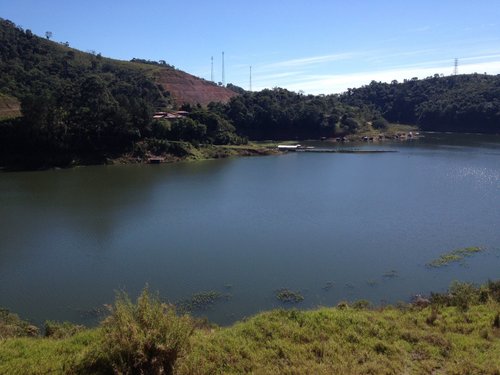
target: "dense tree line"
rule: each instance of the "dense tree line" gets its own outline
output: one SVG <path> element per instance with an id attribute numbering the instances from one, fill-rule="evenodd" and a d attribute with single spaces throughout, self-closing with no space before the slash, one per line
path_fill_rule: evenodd
<path id="1" fill-rule="evenodd" d="M 135 59 L 131 62 L 122 62 L 104 58 L 100 54 L 84 53 L 35 35 L 29 30 L 24 30 L 7 20 L 0 20 L 0 94 L 17 98 L 21 103 L 22 117 L 0 122 L 0 157 L 14 153 L 39 156 L 55 155 L 69 159 L 83 155 L 91 155 L 96 158 L 137 150 L 144 156 L 150 145 L 153 151 L 168 152 L 179 147 L 172 145 L 172 141 L 189 142 L 197 146 L 201 144 L 238 144 L 250 139 L 284 139 L 328 137 L 338 134 L 352 133 L 376 117 L 376 113 L 365 106 L 355 107 L 344 104 L 335 96 L 314 96 L 295 93 L 279 88 L 252 93 L 234 85 L 228 86 L 240 95 L 235 97 L 226 105 L 213 103 L 206 109 L 196 106 L 187 106 L 189 117 L 171 120 L 153 120 L 155 110 L 163 110 L 170 105 L 168 92 L 154 82 L 152 71 L 168 64 Z"/>
<path id="2" fill-rule="evenodd" d="M 265 139 L 317 139 L 323 137 L 331 137 L 337 135 L 354 133 L 368 122 L 380 117 L 378 113 L 370 109 L 365 105 L 355 107 L 347 105 L 341 102 L 336 95 L 320 96 L 306 95 L 289 91 L 281 88 L 276 88 L 271 90 L 267 89 L 257 92 L 245 92 L 241 95 L 232 98 L 226 106 L 211 105 L 211 109 L 223 114 L 233 123 L 238 133 L 250 139 L 260 140 Z"/>
<path id="3" fill-rule="evenodd" d="M 66 159 L 90 154 L 94 159 L 133 150 L 137 142 L 153 139 L 199 143 L 236 143 L 244 141 L 235 134 L 235 129 L 227 120 L 214 113 L 210 114 L 200 108 L 192 113 L 192 117 L 171 121 L 161 121 L 153 120 L 154 111 L 167 109 L 170 105 L 169 93 L 155 83 L 150 67 L 143 65 L 144 61 L 135 59 L 133 63 L 122 62 L 104 58 L 100 54 L 84 53 L 34 35 L 30 30 L 24 30 L 9 21 L 0 19 L 0 94 L 17 98 L 21 103 L 22 117 L 0 121 L 0 157 L 15 153 L 43 158 L 55 154 L 63 164 Z"/>
<path id="4" fill-rule="evenodd" d="M 139 68 L 122 65 L 99 55 L 86 54 L 35 36 L 29 30 L 25 31 L 8 21 L 2 20 L 0 24 L 0 92 L 18 98 L 21 103 L 22 117 L 13 121 L 2 123 L 1 132 L 4 147 L 44 152 L 55 152 L 92 153 L 119 150 L 129 147 L 132 142 L 147 134 L 156 108 L 165 106 L 169 101 L 163 90 Z"/>
<path id="5" fill-rule="evenodd" d="M 229 120 L 222 115 L 210 110 L 197 106 L 186 105 L 182 108 L 189 111 L 189 115 L 179 119 L 171 120 L 161 119 L 153 122 L 151 134 L 153 138 L 166 140 L 190 142 L 196 145 L 203 144 L 213 144 L 218 145 L 247 143 L 247 138 L 236 135 L 236 130 Z"/>
<path id="6" fill-rule="evenodd" d="M 388 121 L 419 125 L 424 130 L 462 132 L 500 133 L 500 75 L 471 74 L 469 75 L 444 76 L 435 75 L 422 80 L 416 78 L 399 83 L 395 80 L 391 83 L 372 82 L 368 85 L 355 89 L 350 89 L 340 97 L 342 102 L 352 105 L 369 105 L 380 112 Z"/>
<path id="7" fill-rule="evenodd" d="M 97 158 L 139 149 L 143 155 L 148 152 L 147 145 L 153 145 L 152 151 L 167 152 L 178 149 L 172 142 L 189 142 L 197 146 L 201 144 L 240 144 L 247 140 L 314 139 L 351 134 L 371 127 L 381 129 L 387 126 L 387 121 L 418 125 L 425 130 L 500 133 L 500 76 L 481 75 L 477 74 L 446 77 L 436 75 L 422 80 L 415 79 L 388 83 L 373 82 L 358 89 L 350 89 L 342 95 L 306 95 L 279 88 L 250 92 L 229 83 L 228 88 L 239 93 L 226 104 L 212 103 L 206 108 L 189 105 L 185 108 L 190 112 L 188 117 L 172 120 L 153 120 L 153 112 L 173 107 L 168 94 L 154 79 L 154 69 L 172 69 L 165 61 L 155 62 L 138 59 L 126 62 L 104 58 L 99 54 L 81 52 L 62 44 L 39 37 L 7 20 L 0 19 L 0 96 L 19 99 L 21 105 L 22 117 L 0 121 L 0 161 L 11 154 L 32 154 L 36 156 L 61 155 L 68 159 L 82 155 L 91 155 Z"/>

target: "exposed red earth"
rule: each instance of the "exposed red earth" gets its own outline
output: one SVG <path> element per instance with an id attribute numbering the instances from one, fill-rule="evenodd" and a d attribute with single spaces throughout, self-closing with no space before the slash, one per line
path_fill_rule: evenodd
<path id="1" fill-rule="evenodd" d="M 224 87 L 216 85 L 215 83 L 204 80 L 178 70 L 170 69 L 161 69 L 156 79 L 163 87 L 167 91 L 169 91 L 174 100 L 177 107 L 187 103 L 193 105 L 200 104 L 204 107 L 211 102 L 219 102 L 226 103 L 234 96 L 238 94 Z"/>

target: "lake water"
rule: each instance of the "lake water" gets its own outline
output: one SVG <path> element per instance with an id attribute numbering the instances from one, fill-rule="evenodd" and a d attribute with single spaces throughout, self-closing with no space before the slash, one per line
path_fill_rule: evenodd
<path id="1" fill-rule="evenodd" d="M 48 319 L 94 324 L 96 320 L 87 311 L 113 301 L 116 290 L 124 290 L 134 297 L 147 284 L 166 300 L 174 302 L 190 297 L 193 293 L 215 290 L 233 296 L 199 313 L 220 324 L 227 324 L 262 310 L 283 306 L 275 297 L 275 289 L 284 288 L 300 291 L 305 299 L 296 307 L 309 308 L 319 305 L 334 305 L 342 300 L 368 299 L 376 304 L 409 300 L 412 294 L 444 290 L 454 279 L 479 283 L 500 277 L 500 137 L 475 135 L 427 134 L 423 140 L 409 142 L 362 145 L 358 148 L 398 151 L 394 153 L 366 154 L 290 153 L 285 155 L 159 165 L 100 166 L 38 172 L 0 173 L 0 304 L 39 324 Z M 429 269 L 426 264 L 445 252 L 468 246 L 482 246 L 484 251 L 456 264 L 437 269 Z"/>

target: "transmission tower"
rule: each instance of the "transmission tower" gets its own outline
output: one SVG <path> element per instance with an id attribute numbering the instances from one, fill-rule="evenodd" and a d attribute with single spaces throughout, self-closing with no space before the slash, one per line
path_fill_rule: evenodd
<path id="1" fill-rule="evenodd" d="M 214 79 L 214 75 L 213 60 L 213 56 L 211 56 L 211 80 L 213 83 Z"/>
<path id="2" fill-rule="evenodd" d="M 222 85 L 225 86 L 225 75 L 224 58 L 224 52 L 222 52 Z"/>
<path id="3" fill-rule="evenodd" d="M 249 90 L 251 93 L 252 89 L 252 66 L 250 66 L 250 71 L 249 86 Z"/>
<path id="4" fill-rule="evenodd" d="M 457 75 L 458 73 L 458 58 L 455 58 L 454 63 L 454 75 Z"/>

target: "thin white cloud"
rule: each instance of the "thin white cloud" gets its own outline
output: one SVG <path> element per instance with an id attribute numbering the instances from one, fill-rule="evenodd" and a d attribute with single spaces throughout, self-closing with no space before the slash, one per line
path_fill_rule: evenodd
<path id="1" fill-rule="evenodd" d="M 259 81 L 268 81 L 268 80 L 284 78 L 300 76 L 304 73 L 300 71 L 292 71 L 293 72 L 272 73 L 274 74 L 259 75 L 258 78 Z"/>
<path id="2" fill-rule="evenodd" d="M 383 63 L 388 61 L 392 61 L 396 58 L 400 58 L 429 55 L 436 52 L 436 49 L 421 49 L 419 50 L 415 50 L 399 52 L 389 52 L 386 50 L 378 50 L 366 51 L 366 56 L 364 57 L 365 61 L 375 63 Z"/>
<path id="3" fill-rule="evenodd" d="M 304 77 L 303 82 L 297 82 L 284 86 L 288 89 L 294 91 L 303 91 L 309 94 L 324 94 L 345 92 L 348 88 L 353 88 L 368 84 L 372 81 L 390 82 L 393 80 L 401 81 L 415 77 L 420 78 L 424 78 L 438 74 L 450 75 L 453 71 L 453 67 L 437 67 L 433 66 L 424 68 L 405 68 L 368 72 L 360 72 L 347 74 L 331 75 L 321 75 Z M 500 60 L 494 61 L 471 64 L 460 65 L 458 72 L 460 74 L 477 73 L 500 74 Z"/>
<path id="4" fill-rule="evenodd" d="M 472 61 L 483 60 L 492 59 L 496 59 L 500 58 L 500 54 L 498 53 L 496 54 L 487 55 L 479 56 L 467 57 L 463 58 L 459 58 L 459 61 Z"/>
<path id="5" fill-rule="evenodd" d="M 339 93 L 351 88 L 359 87 L 373 81 L 390 82 L 394 80 L 400 81 L 414 77 L 423 78 L 438 74 L 449 75 L 453 73 L 455 56 L 444 59 L 421 60 L 435 55 L 436 49 L 419 49 L 392 53 L 381 50 L 376 50 L 309 57 L 284 61 L 253 67 L 253 87 L 255 91 L 266 88 L 281 87 L 296 91 L 302 91 L 312 94 L 320 94 Z M 462 57 L 458 56 L 458 74 L 475 73 L 500 74 L 500 50 L 489 49 L 480 54 Z M 334 62 L 343 60 L 341 69 L 346 69 L 346 65 L 353 61 L 347 73 L 333 74 L 341 68 Z M 237 73 L 246 88 L 248 80 L 248 74 L 246 69 Z M 406 59 L 408 63 L 396 62 L 398 57 L 406 57 L 419 56 L 417 61 Z"/>
<path id="6" fill-rule="evenodd" d="M 360 55 L 357 53 L 340 53 L 338 54 L 334 54 L 319 56 L 310 57 L 295 59 L 287 60 L 269 64 L 262 66 L 261 69 L 273 69 L 280 68 L 301 67 L 336 61 L 348 60 Z"/>

